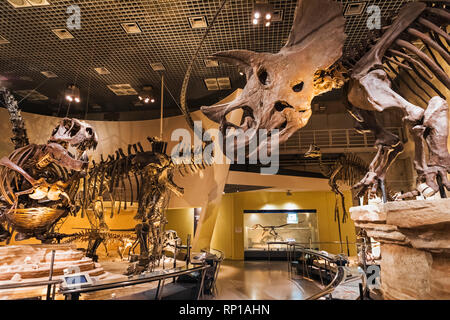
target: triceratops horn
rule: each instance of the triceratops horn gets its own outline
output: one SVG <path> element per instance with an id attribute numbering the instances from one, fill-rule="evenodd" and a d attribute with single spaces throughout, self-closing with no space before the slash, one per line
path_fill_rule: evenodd
<path id="1" fill-rule="evenodd" d="M 246 68 L 250 67 L 252 64 L 253 59 L 260 55 L 256 52 L 247 50 L 227 50 L 229 51 L 224 51 L 218 52 L 213 54 L 211 58 L 221 60 L 230 64 L 232 64 L 240 66 Z"/>
<path id="2" fill-rule="evenodd" d="M 229 103 L 220 104 L 209 106 L 202 106 L 201 109 L 204 115 L 205 115 L 211 120 L 217 123 L 219 123 L 223 120 L 225 115 L 236 109 L 238 109 L 245 105 L 244 101 L 243 101 L 239 98 Z"/>

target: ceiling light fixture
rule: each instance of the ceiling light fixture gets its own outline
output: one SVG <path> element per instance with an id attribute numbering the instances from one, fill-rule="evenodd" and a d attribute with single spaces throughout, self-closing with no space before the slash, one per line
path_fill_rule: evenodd
<path id="1" fill-rule="evenodd" d="M 6 44 L 10 42 L 7 40 L 7 39 L 0 35 L 0 44 Z"/>
<path id="2" fill-rule="evenodd" d="M 139 94 L 138 98 L 142 103 L 146 104 L 153 103 L 156 101 L 154 97 L 153 88 L 153 86 L 149 85 L 147 85 L 143 87 Z"/>
<path id="3" fill-rule="evenodd" d="M 66 29 L 54 29 L 52 30 L 58 37 L 59 38 L 63 40 L 66 39 L 71 39 L 75 37 Z"/>
<path id="4" fill-rule="evenodd" d="M 43 74 L 45 77 L 50 78 L 57 78 L 58 76 L 56 74 L 51 71 L 42 71 L 41 74 Z"/>
<path id="5" fill-rule="evenodd" d="M 355 3 L 349 3 L 346 8 L 344 12 L 344 16 L 355 16 L 362 15 L 367 4 L 366 2 L 357 2 Z"/>
<path id="6" fill-rule="evenodd" d="M 156 62 L 154 63 L 150 63 L 151 68 L 155 71 L 165 71 L 166 69 L 162 63 L 160 62 Z"/>
<path id="7" fill-rule="evenodd" d="M 103 67 L 98 67 L 100 68 L 94 68 L 95 71 L 100 75 L 105 75 L 110 74 L 110 72 L 107 68 Z"/>
<path id="8" fill-rule="evenodd" d="M 129 34 L 135 34 L 142 33 L 142 31 L 138 24 L 134 22 L 135 23 L 122 23 L 121 25 L 125 32 Z"/>
<path id="9" fill-rule="evenodd" d="M 252 14 L 252 21 L 253 25 L 257 25 L 262 21 L 260 20 L 264 20 L 264 24 L 267 28 L 268 27 L 272 24 L 271 23 L 273 16 L 274 11 L 272 5 L 269 4 L 267 0 L 257 0 L 254 6 Z M 261 18 L 264 17 L 264 19 Z"/>
<path id="10" fill-rule="evenodd" d="M 207 21 L 205 16 L 194 16 L 188 18 L 189 22 L 190 25 L 192 29 L 203 28 L 207 28 L 208 26 Z"/>
<path id="11" fill-rule="evenodd" d="M 50 5 L 50 2 L 46 0 L 6 0 L 15 8 L 22 8 L 36 6 L 46 6 Z"/>
<path id="12" fill-rule="evenodd" d="M 107 85 L 108 88 L 118 96 L 137 95 L 138 95 L 138 92 L 129 84 L 110 84 L 112 85 Z"/>
<path id="13" fill-rule="evenodd" d="M 80 103 L 81 100 L 80 95 L 80 89 L 76 86 L 73 84 L 69 84 L 65 91 L 65 99 L 70 102 Z"/>

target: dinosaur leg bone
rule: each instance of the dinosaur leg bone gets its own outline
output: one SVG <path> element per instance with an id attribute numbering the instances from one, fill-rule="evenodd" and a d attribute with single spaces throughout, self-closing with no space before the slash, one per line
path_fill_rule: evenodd
<path id="1" fill-rule="evenodd" d="M 377 153 L 370 165 L 369 170 L 363 179 L 353 187 L 358 190 L 357 197 L 362 197 L 368 189 L 372 193 L 376 193 L 378 187 L 381 187 L 383 193 L 384 182 L 388 168 L 396 158 L 403 150 L 403 145 L 398 137 L 385 129 L 377 122 L 374 112 L 370 111 L 353 108 L 350 112 L 355 119 L 357 120 L 358 124 L 357 130 L 365 132 L 366 131 L 372 131 L 374 134 L 376 139 Z"/>
<path id="2" fill-rule="evenodd" d="M 351 104 L 357 106 L 362 109 L 359 115 L 355 117 L 363 127 L 366 126 L 369 130 L 373 131 L 377 140 L 378 152 L 370 166 L 370 170 L 360 183 L 354 186 L 360 189 L 357 196 L 361 196 L 369 187 L 372 187 L 372 191 L 376 191 L 380 182 L 384 185 L 385 176 L 389 167 L 396 158 L 403 150 L 403 146 L 398 138 L 381 127 L 373 118 L 373 114 L 368 114 L 363 110 L 381 112 L 390 108 L 398 108 L 402 110 L 405 116 L 404 119 L 407 123 L 420 123 L 424 117 L 424 110 L 421 108 L 410 103 L 401 96 L 392 90 L 389 78 L 384 70 L 373 70 L 366 75 L 358 79 L 353 78 L 350 83 L 348 99 Z"/>
<path id="3" fill-rule="evenodd" d="M 424 114 L 423 124 L 418 124 L 409 129 L 414 139 L 416 156 L 414 164 L 418 174 L 417 181 L 417 190 L 405 194 L 399 199 L 407 199 L 422 194 L 426 197 L 432 196 L 441 189 L 441 194 L 445 195 L 444 187 L 450 190 L 450 184 L 447 178 L 447 174 L 450 168 L 450 157 L 447 146 L 448 132 L 448 105 L 446 101 L 439 97 L 433 97 L 430 101 L 427 109 Z M 426 146 L 428 147 L 429 160 L 427 161 L 425 150 Z"/>

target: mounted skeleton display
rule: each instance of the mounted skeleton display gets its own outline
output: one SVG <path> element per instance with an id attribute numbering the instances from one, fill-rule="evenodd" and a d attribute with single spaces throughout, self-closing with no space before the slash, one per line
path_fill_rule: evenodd
<path id="1" fill-rule="evenodd" d="M 53 132 L 47 144 L 43 145 L 29 144 L 24 123 L 17 104 L 12 95 L 6 90 L 2 89 L 2 98 L 9 112 L 13 130 L 13 142 L 16 149 L 10 156 L 0 159 L 0 241 L 8 241 L 15 230 L 17 241 L 34 237 L 46 243 L 67 238 L 65 242 L 80 241 L 88 241 L 87 256 L 97 259 L 96 251 L 102 242 L 105 246 L 108 241 L 123 241 L 132 238 L 128 235 L 111 232 L 105 221 L 105 200 L 110 202 L 110 217 L 136 202 L 138 211 L 134 218 L 139 221 L 135 228 L 127 231 L 136 233 L 136 243 L 140 248 L 139 263 L 131 269 L 130 273 L 139 272 L 152 267 L 160 260 L 166 241 L 164 229 L 167 222 L 165 215 L 171 191 L 180 197 L 185 191 L 173 182 L 173 176 L 177 171 L 182 175 L 196 173 L 206 168 L 207 163 L 194 161 L 194 153 L 191 149 L 191 158 L 175 164 L 166 153 L 167 143 L 148 137 L 152 151 L 145 151 L 140 143 L 129 145 L 127 155 L 120 148 L 105 160 L 102 155 L 100 163 L 89 163 L 86 150 L 95 149 L 98 143 L 98 138 L 94 128 L 85 122 L 74 119 L 63 119 Z M 61 221 L 70 214 L 76 216 L 80 212 L 82 218 L 87 217 L 91 227 L 75 234 L 60 234 L 57 230 Z M 69 147 L 76 148 L 76 157 L 70 153 Z"/>
<path id="2" fill-rule="evenodd" d="M 62 236 L 53 232 L 55 224 L 70 213 L 74 213 L 78 210 L 74 200 L 80 181 L 83 176 L 88 165 L 86 150 L 96 148 L 98 141 L 97 135 L 91 126 L 81 121 L 74 119 L 63 119 L 54 130 L 47 143 L 43 145 L 29 144 L 22 118 L 16 102 L 10 93 L 6 90 L 1 90 L 1 94 L 10 114 L 13 127 L 13 136 L 12 140 L 16 149 L 7 157 L 0 158 L 0 240 L 8 240 L 13 230 L 17 232 L 15 238 L 18 241 L 33 237 L 47 243 Z M 69 146 L 75 148 L 76 155 L 72 155 L 69 150 Z M 1 222 L 8 227 L 2 226 Z"/>
<path id="3" fill-rule="evenodd" d="M 446 87 L 450 89 L 450 79 L 439 60 L 450 63 L 448 48 L 450 37 L 446 29 L 450 21 L 449 1 L 412 2 L 405 5 L 390 26 L 382 29 L 379 36 L 369 48 L 357 57 L 343 57 L 342 51 L 346 38 L 344 31 L 345 21 L 340 3 L 330 0 L 298 0 L 293 26 L 286 45 L 277 53 L 259 53 L 246 50 L 233 50 L 216 53 L 212 58 L 234 64 L 246 72 L 247 83 L 240 97 L 229 103 L 202 108 L 202 112 L 210 119 L 220 124 L 222 132 L 227 133 L 227 129 L 238 128 L 243 130 L 229 130 L 228 135 L 246 135 L 236 140 L 245 142 L 245 147 L 256 137 L 258 129 L 274 130 L 279 128 L 278 139 L 281 144 L 307 124 L 312 114 L 311 102 L 314 97 L 336 88 L 344 88 L 350 113 L 357 120 L 357 130 L 374 132 L 376 140 L 377 153 L 362 180 L 354 186 L 359 197 L 368 191 L 374 193 L 380 190 L 385 202 L 387 198 L 385 184 L 386 174 L 390 166 L 404 148 L 399 138 L 382 127 L 376 120 L 375 111 L 381 112 L 391 108 L 400 109 L 404 115 L 404 121 L 413 136 L 415 145 L 415 168 L 417 172 L 417 189 L 404 194 L 403 199 L 421 194 L 428 198 L 445 187 L 450 190 L 447 174 L 450 169 L 450 159 L 447 148 L 448 124 L 448 106 L 444 96 L 430 80 L 434 77 Z M 390 72 L 398 72 L 392 64 L 414 74 L 431 88 L 428 94 L 432 95 L 425 110 L 407 101 L 400 93 L 393 90 Z M 225 117 L 235 109 L 243 109 L 243 117 L 239 127 L 229 123 Z M 428 54 L 420 50 L 414 45 L 418 40 L 427 48 Z M 259 141 L 259 148 L 268 141 Z"/>

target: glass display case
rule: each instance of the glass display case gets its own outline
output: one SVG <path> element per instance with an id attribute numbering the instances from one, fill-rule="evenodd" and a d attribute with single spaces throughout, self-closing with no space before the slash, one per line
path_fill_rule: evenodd
<path id="1" fill-rule="evenodd" d="M 283 242 L 292 242 L 301 243 L 308 247 L 310 243 L 319 242 L 317 212 L 313 209 L 309 210 L 297 210 L 244 210 L 244 248 L 247 254 L 252 251 L 268 251 L 268 243 L 270 243 L 270 250 L 281 251 L 286 251 L 286 244 Z"/>

